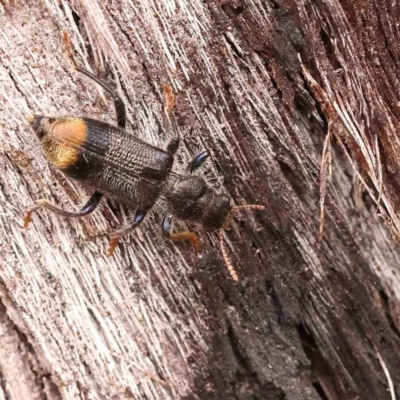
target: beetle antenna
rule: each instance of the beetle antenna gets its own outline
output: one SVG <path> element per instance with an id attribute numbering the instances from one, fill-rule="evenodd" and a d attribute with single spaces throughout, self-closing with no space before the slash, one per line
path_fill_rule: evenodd
<path id="1" fill-rule="evenodd" d="M 262 205 L 244 205 L 240 206 L 233 206 L 227 218 L 227 219 L 222 227 L 219 231 L 219 239 L 221 251 L 224 261 L 232 278 L 236 281 L 240 280 L 234 268 L 231 260 L 228 254 L 224 239 L 224 229 L 227 229 L 229 223 L 233 216 L 237 211 L 244 210 L 265 210 L 266 207 Z"/>
<path id="2" fill-rule="evenodd" d="M 265 210 L 266 207 L 262 205 L 243 205 L 241 206 L 236 206 L 232 207 L 231 212 L 234 212 L 242 210 Z"/>
<path id="3" fill-rule="evenodd" d="M 231 260 L 229 256 L 225 245 L 224 236 L 224 230 L 220 228 L 219 233 L 219 239 L 221 251 L 224 261 L 233 280 L 238 281 L 238 276 L 234 268 Z"/>

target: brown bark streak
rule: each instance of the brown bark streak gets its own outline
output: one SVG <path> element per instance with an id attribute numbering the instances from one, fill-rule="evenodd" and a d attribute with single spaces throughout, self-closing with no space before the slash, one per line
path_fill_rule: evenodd
<path id="1" fill-rule="evenodd" d="M 400 367 L 398 247 L 388 231 L 398 236 L 400 144 L 398 132 L 400 51 L 398 25 L 400 9 L 390 1 L 289 0 L 173 1 L 90 0 L 36 1 L 5 3 L 0 10 L 0 252 L 0 294 L 3 305 L 0 309 L 0 399 L 42 399 L 129 399 L 391 399 L 399 386 Z M 216 234 L 203 237 L 202 256 L 193 253 L 189 245 L 166 242 L 156 228 L 162 217 L 158 211 L 117 248 L 114 258 L 106 258 L 106 240 L 92 237 L 116 225 L 127 210 L 105 202 L 102 210 L 79 220 L 61 218 L 46 212 L 36 213 L 28 231 L 22 231 L 23 212 L 39 198 L 47 198 L 68 209 L 76 208 L 86 193 L 49 166 L 24 118 L 30 113 L 84 115 L 115 122 L 111 104 L 106 107 L 94 84 L 71 69 L 71 53 L 79 65 L 101 71 L 108 68 L 129 108 L 130 130 L 152 144 L 163 146 L 168 142 L 163 87 L 167 84 L 175 93 L 173 110 L 183 144 L 178 151 L 177 171 L 199 149 L 210 149 L 213 162 L 200 171 L 219 179 L 220 190 L 229 194 L 235 204 L 265 204 L 266 210 L 240 217 L 225 235 L 239 281 L 235 283 L 223 263 Z M 320 165 L 329 121 L 330 125 L 332 178 L 320 192 Z M 320 194 L 324 201 L 323 240 L 318 243 Z"/>

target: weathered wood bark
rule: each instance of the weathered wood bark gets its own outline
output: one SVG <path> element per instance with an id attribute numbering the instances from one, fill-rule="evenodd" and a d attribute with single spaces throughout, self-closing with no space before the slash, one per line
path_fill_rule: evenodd
<path id="1" fill-rule="evenodd" d="M 398 246 L 392 237 L 398 237 L 400 145 L 398 125 L 400 48 L 398 43 L 400 6 L 386 0 L 234 0 L 230 1 L 28 0 L 2 3 L 0 18 L 0 221 L 1 225 L 0 294 L 0 399 L 288 399 L 394 399 L 400 383 L 400 291 Z M 264 203 L 268 209 L 237 221 L 226 235 L 240 281 L 234 284 L 222 262 L 216 236 L 204 236 L 202 255 L 195 255 L 187 245 L 166 243 L 159 234 L 160 212 L 155 212 L 139 230 L 121 245 L 114 258 L 105 257 L 106 241 L 92 236 L 117 224 L 127 210 L 104 202 L 103 209 L 82 220 L 63 219 L 44 211 L 37 214 L 27 232 L 21 228 L 24 209 L 46 196 L 66 208 L 76 208 L 86 193 L 49 166 L 24 118 L 30 113 L 86 115 L 113 122 L 111 103 L 107 107 L 93 84 L 73 71 L 65 39 L 69 37 L 75 62 L 99 72 L 109 70 L 130 109 L 130 130 L 149 142 L 164 146 L 167 140 L 163 107 L 163 85 L 170 85 L 176 93 L 175 113 L 182 143 L 175 169 L 179 169 L 198 149 L 211 149 L 213 162 L 204 169 L 235 204 Z M 317 240 L 320 222 L 319 193 L 323 194 L 326 180 L 325 223 L 322 241 Z M 320 174 L 321 157 L 327 168 Z"/>

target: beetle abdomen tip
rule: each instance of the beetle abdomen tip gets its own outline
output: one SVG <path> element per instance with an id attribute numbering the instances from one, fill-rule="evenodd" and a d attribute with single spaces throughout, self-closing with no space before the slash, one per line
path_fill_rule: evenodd
<path id="1" fill-rule="evenodd" d="M 64 170 L 73 166 L 77 162 L 80 150 L 86 141 L 87 135 L 87 125 L 83 118 L 70 118 L 57 120 L 51 128 L 51 136 L 53 140 L 46 146 L 45 151 L 50 162 L 51 162 L 59 169 Z"/>

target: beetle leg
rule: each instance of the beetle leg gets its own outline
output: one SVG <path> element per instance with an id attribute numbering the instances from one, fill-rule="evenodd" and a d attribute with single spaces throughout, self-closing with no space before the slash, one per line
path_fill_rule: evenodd
<path id="1" fill-rule="evenodd" d="M 67 217 L 80 217 L 85 216 L 89 214 L 95 210 L 99 204 L 104 194 L 96 191 L 95 191 L 88 200 L 82 207 L 78 212 L 65 211 L 55 205 L 48 200 L 44 199 L 41 199 L 37 201 L 35 206 L 28 210 L 27 211 L 24 220 L 24 228 L 27 228 L 32 219 L 32 213 L 36 211 L 41 208 L 46 208 L 62 216 Z"/>
<path id="2" fill-rule="evenodd" d="M 172 154 L 175 154 L 179 146 L 179 142 L 180 142 L 179 138 L 174 138 L 168 143 L 167 147 L 167 151 Z"/>
<path id="3" fill-rule="evenodd" d="M 172 137 L 174 137 L 167 146 L 167 150 L 171 155 L 175 154 L 179 146 L 179 132 L 177 128 L 177 124 L 173 113 L 173 109 L 175 105 L 175 95 L 171 87 L 164 85 L 165 106 L 164 109 L 166 116 L 165 127 L 168 134 Z"/>
<path id="4" fill-rule="evenodd" d="M 209 154 L 207 150 L 205 150 L 193 158 L 193 160 L 188 164 L 187 169 L 188 172 L 192 173 L 197 169 L 202 166 L 209 156 Z"/>
<path id="5" fill-rule="evenodd" d="M 196 252 L 200 251 L 201 249 L 200 241 L 198 235 L 192 232 L 184 231 L 174 234 L 171 233 L 172 214 L 166 214 L 162 222 L 162 231 L 163 235 L 173 241 L 183 241 L 187 240 L 191 242 L 192 245 Z"/>
<path id="6" fill-rule="evenodd" d="M 75 69 L 80 72 L 97 83 L 100 86 L 108 93 L 113 96 L 114 100 L 114 105 L 118 124 L 118 128 L 119 127 L 123 129 L 126 127 L 126 108 L 124 103 L 122 99 L 105 83 L 96 76 L 90 72 L 82 68 L 78 67 Z"/>
<path id="7" fill-rule="evenodd" d="M 104 235 L 110 235 L 111 237 L 108 248 L 107 252 L 107 256 L 112 256 L 118 243 L 120 238 L 124 235 L 132 231 L 140 225 L 143 221 L 146 215 L 147 211 L 137 210 L 132 223 L 128 225 L 125 225 L 118 229 L 110 233 Z"/>
<path id="8" fill-rule="evenodd" d="M 122 99 L 118 97 L 118 98 L 114 100 L 114 105 L 117 118 L 118 127 L 122 128 L 123 130 L 126 126 L 126 118 L 127 120 L 126 114 L 126 110 L 125 105 L 122 100 Z"/>

